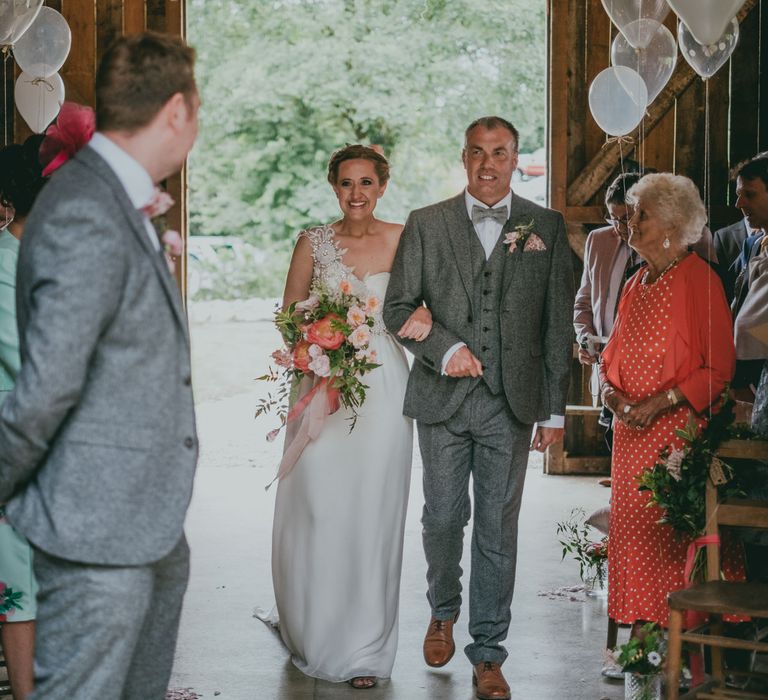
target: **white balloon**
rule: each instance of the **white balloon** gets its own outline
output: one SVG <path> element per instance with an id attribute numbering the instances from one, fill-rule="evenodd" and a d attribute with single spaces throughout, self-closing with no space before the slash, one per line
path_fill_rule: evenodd
<path id="1" fill-rule="evenodd" d="M 705 46 L 715 44 L 727 29 L 730 22 L 736 15 L 746 0 L 668 0 L 668 3 L 683 23 L 687 25 L 691 33 L 699 44 Z"/>
<path id="2" fill-rule="evenodd" d="M 42 133 L 57 116 L 64 101 L 65 91 L 63 81 L 57 73 L 44 78 L 36 77 L 22 72 L 17 80 L 15 87 L 15 100 L 18 111 L 33 132 Z"/>
<path id="3" fill-rule="evenodd" d="M 670 79 L 675 69 L 677 58 L 677 43 L 669 29 L 655 20 L 645 19 L 629 24 L 643 24 L 642 33 L 651 33 L 651 40 L 645 49 L 635 49 L 623 34 L 617 34 L 612 44 L 611 53 L 611 61 L 614 66 L 623 66 L 634 69 L 643 79 L 648 91 L 648 104 L 652 103 Z"/>
<path id="4" fill-rule="evenodd" d="M 734 17 L 725 32 L 713 43 L 709 45 L 700 45 L 685 24 L 681 22 L 678 28 L 678 38 L 682 55 L 698 75 L 705 80 L 711 77 L 725 64 L 732 54 L 737 44 L 739 36 L 739 23 Z"/>
<path id="5" fill-rule="evenodd" d="M 71 31 L 64 17 L 54 9 L 47 7 L 43 7 L 35 20 L 24 34 L 15 44 L 13 48 L 14 58 L 21 69 L 25 72 L 36 77 L 46 77 L 58 72 L 63 65 L 69 53 L 71 46 Z"/>
<path id="6" fill-rule="evenodd" d="M 22 36 L 36 18 L 43 4 L 43 0 L 0 0 L 0 45 L 12 45 Z"/>
<path id="7" fill-rule="evenodd" d="M 666 0 L 602 0 L 603 7 L 611 20 L 634 48 L 645 48 L 652 39 L 654 31 L 647 26 L 632 24 L 639 20 L 650 19 L 662 23 L 669 12 L 669 7 Z"/>
<path id="8" fill-rule="evenodd" d="M 648 100 L 648 92 L 645 83 L 640 75 L 632 69 L 624 66 L 615 66 L 603 70 L 596 77 L 589 88 L 589 106 L 594 119 L 603 131 L 612 136 L 623 136 L 634 130 L 643 118 Z"/>

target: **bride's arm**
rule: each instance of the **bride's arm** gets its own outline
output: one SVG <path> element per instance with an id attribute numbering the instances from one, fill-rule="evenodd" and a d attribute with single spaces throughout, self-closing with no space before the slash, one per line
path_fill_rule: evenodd
<path id="1" fill-rule="evenodd" d="M 400 329 L 397 334 L 401 338 L 406 338 L 421 342 L 428 337 L 432 327 L 432 315 L 430 311 L 427 307 L 422 305 L 416 308 Z"/>
<path id="2" fill-rule="evenodd" d="M 305 300 L 309 295 L 313 269 L 312 246 L 310 240 L 304 235 L 300 235 L 294 249 L 286 279 L 282 307 L 285 311 L 292 303 Z"/>

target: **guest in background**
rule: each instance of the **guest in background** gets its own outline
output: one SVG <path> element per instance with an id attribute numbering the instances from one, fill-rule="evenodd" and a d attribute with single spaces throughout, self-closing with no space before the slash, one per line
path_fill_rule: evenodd
<path id="1" fill-rule="evenodd" d="M 744 240 L 741 252 L 731 268 L 735 278 L 733 299 L 731 305 L 733 319 L 737 318 L 748 294 L 751 283 L 756 276 L 756 270 L 753 261 L 766 255 L 765 232 L 768 228 L 768 154 L 762 153 L 750 160 L 737 166 L 734 170 L 737 197 L 736 206 L 741 208 L 748 225 L 754 232 Z M 740 355 L 736 365 L 736 369 L 732 384 L 733 393 L 736 399 L 750 403 L 754 401 L 754 391 L 760 380 L 763 364 L 761 360 L 749 360 Z"/>
<path id="2" fill-rule="evenodd" d="M 16 266 L 20 240 L 23 234 L 26 218 L 39 192 L 45 183 L 38 154 L 43 135 L 32 135 L 21 145 L 11 145 L 0 150 L 0 204 L 13 211 L 13 219 L 4 230 L 0 231 L 0 405 L 13 386 L 20 366 L 19 343 L 16 319 Z M 18 606 L 0 617 L 0 636 L 14 700 L 23 700 L 33 689 L 33 667 L 37 585 L 34 577 L 32 565 L 33 553 L 25 538 L 12 527 L 5 518 L 3 505 L 0 503 L 0 582 L 20 596 L 16 602 Z"/>
<path id="3" fill-rule="evenodd" d="M 605 203 L 608 213 L 606 220 L 609 225 L 592 231 L 587 238 L 584 254 L 584 265 L 580 287 L 576 295 L 574 307 L 574 327 L 579 348 L 579 361 L 584 365 L 594 365 L 598 358 L 600 338 L 607 338 L 611 333 L 619 300 L 626 280 L 637 268 L 641 258 L 626 244 L 629 234 L 628 222 L 630 214 L 626 202 L 626 193 L 641 177 L 640 172 L 621 173 L 606 190 Z M 604 405 L 599 421 L 606 429 L 606 440 L 611 446 L 611 431 L 612 413 Z"/>
<path id="4" fill-rule="evenodd" d="M 638 490 L 636 476 L 655 463 L 663 446 L 682 446 L 674 430 L 684 427 L 692 410 L 700 424 L 705 423 L 704 411 L 713 404 L 732 375 L 735 360 L 730 315 L 721 282 L 709 265 L 688 249 L 700 239 L 707 215 L 695 184 L 687 178 L 664 173 L 645 176 L 628 191 L 627 200 L 633 207 L 628 243 L 647 263 L 627 282 L 610 339 L 601 358 L 602 401 L 615 413 L 610 536 L 608 615 L 618 622 L 637 626 L 649 621 L 665 625 L 668 618 L 667 593 L 683 587 L 687 542 L 668 527 L 657 524 L 662 514 L 657 507 L 648 507 L 649 494 Z"/>

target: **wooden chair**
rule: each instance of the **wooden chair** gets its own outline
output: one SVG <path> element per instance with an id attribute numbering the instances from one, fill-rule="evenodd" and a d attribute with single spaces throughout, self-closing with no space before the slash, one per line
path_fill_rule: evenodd
<path id="1" fill-rule="evenodd" d="M 667 700 L 678 700 L 682 642 L 686 641 L 711 647 L 713 681 L 692 690 L 684 697 L 712 700 L 768 698 L 766 694 L 726 688 L 722 649 L 738 649 L 767 653 L 768 643 L 760 640 L 749 640 L 722 636 L 722 616 L 728 614 L 754 618 L 768 618 L 768 584 L 720 581 L 720 546 L 707 544 L 707 580 L 690 588 L 671 593 L 668 598 L 670 609 L 667 672 Z M 768 528 L 768 501 L 733 499 L 718 501 L 717 486 L 713 483 L 711 471 L 706 490 L 706 535 L 719 534 L 719 526 L 742 526 Z M 725 459 L 730 458 L 768 460 L 768 441 L 734 441 L 724 442 L 717 454 Z M 702 612 L 709 616 L 709 623 L 688 631 L 682 631 L 685 610 Z M 764 676 L 768 680 L 768 674 L 732 674 L 737 675 Z"/>
<path id="2" fill-rule="evenodd" d="M 5 661 L 1 644 L 0 647 L 0 698 L 11 697 L 11 691 L 8 679 Z"/>

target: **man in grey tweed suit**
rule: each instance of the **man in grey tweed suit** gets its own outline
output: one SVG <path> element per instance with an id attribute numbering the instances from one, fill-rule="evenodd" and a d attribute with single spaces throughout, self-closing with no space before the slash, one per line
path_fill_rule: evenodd
<path id="1" fill-rule="evenodd" d="M 461 605 L 461 561 L 463 533 L 470 516 L 469 479 L 472 475 L 475 510 L 469 598 L 469 630 L 474 642 L 466 647 L 479 699 L 508 699 L 510 689 L 499 668 L 508 654 L 502 645 L 509 629 L 516 563 L 518 518 L 529 449 L 541 450 L 562 437 L 572 344 L 573 283 L 570 252 L 561 215 L 517 196 L 510 189 L 511 176 L 517 166 L 518 133 L 512 124 L 498 117 L 485 117 L 468 126 L 462 156 L 468 179 L 467 191 L 449 200 L 412 212 L 406 223 L 394 262 L 384 308 L 384 320 L 389 330 L 395 334 L 415 308 L 424 302 L 433 314 L 433 328 L 424 342 L 401 341 L 415 356 L 405 398 L 404 413 L 416 419 L 424 468 L 423 540 L 428 566 L 428 600 L 433 613 L 424 642 L 424 657 L 429 666 L 443 666 L 454 655 L 453 626 Z"/>
<path id="2" fill-rule="evenodd" d="M 34 700 L 163 700 L 170 675 L 182 600 L 188 578 L 189 552 L 183 531 L 197 457 L 188 332 L 182 301 L 145 207 L 154 197 L 156 184 L 179 170 L 196 137 L 199 100 L 194 79 L 194 51 L 177 39 L 155 33 L 119 39 L 105 54 L 96 77 L 97 130 L 91 142 L 51 177 L 29 217 L 19 255 L 17 297 L 22 365 L 15 387 L 0 409 L 0 502 L 7 502 L 7 518 L 33 545 L 35 574 L 39 583 Z"/>

